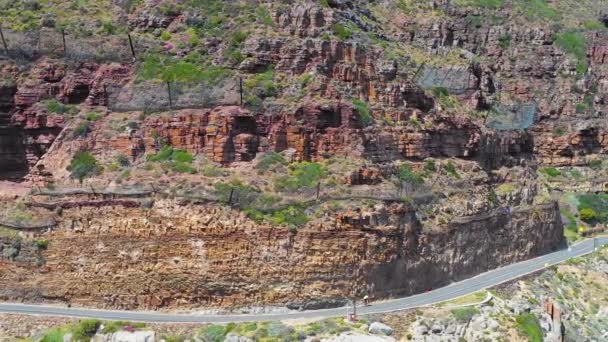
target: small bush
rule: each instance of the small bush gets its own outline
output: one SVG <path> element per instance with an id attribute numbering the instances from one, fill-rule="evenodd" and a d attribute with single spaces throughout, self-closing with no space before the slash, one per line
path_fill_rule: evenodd
<path id="1" fill-rule="evenodd" d="M 89 112 L 85 114 L 85 119 L 88 121 L 98 121 L 101 117 L 102 116 L 98 113 L 94 112 Z"/>
<path id="2" fill-rule="evenodd" d="M 271 221 L 275 224 L 280 225 L 298 226 L 306 224 L 309 220 L 304 211 L 304 209 L 298 206 L 289 206 L 288 208 L 278 211 L 274 212 L 271 217 Z"/>
<path id="3" fill-rule="evenodd" d="M 256 8 L 256 21 L 263 24 L 267 26 L 274 26 L 274 22 L 267 8 L 263 6 L 260 6 Z"/>
<path id="4" fill-rule="evenodd" d="M 199 335 L 204 341 L 211 342 L 223 342 L 224 338 L 230 331 L 223 325 L 212 325 L 204 328 L 200 331 Z"/>
<path id="5" fill-rule="evenodd" d="M 514 184 L 510 183 L 504 183 L 500 185 L 499 185 L 496 190 L 497 193 L 502 195 L 511 193 L 515 191 L 515 187 Z"/>
<path id="6" fill-rule="evenodd" d="M 259 190 L 251 186 L 244 183 L 237 179 L 226 183 L 216 183 L 214 186 L 214 194 L 219 197 L 219 200 L 226 203 L 238 201 L 239 203 L 250 204 L 254 202 L 257 198 L 259 194 Z"/>
<path id="7" fill-rule="evenodd" d="M 579 214 L 581 215 L 581 219 L 588 222 L 597 222 L 608 223 L 608 195 L 604 194 L 585 194 L 577 196 Z"/>
<path id="8" fill-rule="evenodd" d="M 126 167 L 130 166 L 130 161 L 128 157 L 124 154 L 120 153 L 116 155 L 115 160 L 116 158 L 116 163 L 122 167 Z"/>
<path id="9" fill-rule="evenodd" d="M 255 167 L 259 173 L 266 172 L 276 165 L 287 165 L 287 160 L 281 154 L 274 152 L 269 152 L 260 157 L 260 159 L 257 163 Z"/>
<path id="10" fill-rule="evenodd" d="M 548 167 L 541 169 L 541 172 L 546 175 L 552 178 L 556 177 L 561 176 L 561 172 L 555 168 L 553 167 Z"/>
<path id="11" fill-rule="evenodd" d="M 52 329 L 52 330 L 45 334 L 40 341 L 41 342 L 64 342 L 63 335 L 63 333 L 58 329 Z"/>
<path id="12" fill-rule="evenodd" d="M 175 171 L 179 172 L 192 173 L 193 168 L 189 164 L 193 162 L 194 158 L 189 152 L 182 150 L 174 150 L 171 146 L 165 145 L 157 154 L 152 154 L 147 156 L 147 161 L 154 162 L 166 162 L 170 164 Z"/>
<path id="13" fill-rule="evenodd" d="M 334 35 L 341 40 L 344 41 L 349 39 L 352 38 L 353 33 L 351 29 L 347 26 L 340 23 L 334 23 L 331 28 Z"/>
<path id="14" fill-rule="evenodd" d="M 197 170 L 190 165 L 186 163 L 178 162 L 174 162 L 171 167 L 173 171 L 180 173 L 183 173 L 196 174 Z"/>
<path id="15" fill-rule="evenodd" d="M 247 39 L 249 35 L 247 32 L 241 31 L 235 31 L 231 37 L 230 41 L 230 45 L 233 47 L 238 47 Z"/>
<path id="16" fill-rule="evenodd" d="M 443 169 L 445 170 L 447 174 L 452 176 L 453 177 L 458 179 L 460 177 L 455 166 L 452 162 L 453 161 L 448 161 L 447 163 L 443 165 Z"/>
<path id="17" fill-rule="evenodd" d="M 80 341 L 89 341 L 91 337 L 95 335 L 101 323 L 99 320 L 93 319 L 82 319 L 72 330 L 73 340 Z"/>
<path id="18" fill-rule="evenodd" d="M 585 29 L 588 30 L 597 30 L 606 29 L 606 26 L 602 23 L 598 21 L 594 20 L 590 21 L 586 21 L 584 24 Z"/>
<path id="19" fill-rule="evenodd" d="M 596 212 L 593 209 L 589 208 L 583 208 L 579 210 L 580 219 L 588 223 L 590 223 L 596 220 L 598 216 Z"/>
<path id="20" fill-rule="evenodd" d="M 74 129 L 72 135 L 75 138 L 85 138 L 91 131 L 91 129 L 89 123 L 85 121 L 78 124 Z"/>
<path id="21" fill-rule="evenodd" d="M 70 105 L 66 105 L 56 100 L 51 100 L 47 102 L 46 107 L 47 105 L 47 110 L 49 113 L 62 114 L 73 114 L 77 111 L 76 107 Z"/>
<path id="22" fill-rule="evenodd" d="M 303 188 L 310 188 L 317 185 L 317 184 L 326 174 L 325 168 L 320 164 L 312 162 L 308 162 L 304 162 L 294 163 L 289 166 L 289 177 L 280 177 L 275 180 L 275 187 L 279 190 L 299 190 Z"/>
<path id="23" fill-rule="evenodd" d="M 413 185 L 419 185 L 424 183 L 424 179 L 422 174 L 418 172 L 413 171 L 411 165 L 407 163 L 399 165 L 398 173 L 398 177 L 401 182 Z"/>
<path id="24" fill-rule="evenodd" d="M 556 45 L 569 54 L 576 58 L 577 62 L 577 71 L 582 72 L 586 71 L 587 65 L 587 44 L 586 39 L 581 33 L 577 32 L 564 32 L 556 35 L 556 39 L 555 41 Z"/>
<path id="25" fill-rule="evenodd" d="M 547 4 L 546 0 L 527 0 L 523 1 L 519 1 L 518 4 L 528 18 L 533 19 L 543 18 L 546 19 L 555 19 L 559 16 L 558 12 Z"/>
<path id="26" fill-rule="evenodd" d="M 444 97 L 450 96 L 448 89 L 444 87 L 435 87 L 431 90 L 433 94 L 433 95 L 439 98 Z"/>
<path id="27" fill-rule="evenodd" d="M 474 307 L 465 307 L 461 308 L 458 308 L 450 310 L 452 314 L 459 322 L 464 323 L 468 322 L 474 316 L 480 312 Z"/>
<path id="28" fill-rule="evenodd" d="M 425 161 L 424 170 L 430 173 L 432 172 L 436 172 L 437 170 L 436 164 L 434 160 L 430 159 L 426 159 Z"/>
<path id="29" fill-rule="evenodd" d="M 362 126 L 366 127 L 372 124 L 373 122 L 373 118 L 371 114 L 370 115 L 370 111 L 368 103 L 362 100 L 358 99 L 353 99 L 353 104 L 355 108 Z"/>
<path id="30" fill-rule="evenodd" d="M 524 313 L 517 316 L 516 319 L 518 329 L 526 336 L 527 336 L 530 342 L 543 342 L 543 333 L 539 323 L 538 318 L 534 314 L 530 313 Z"/>
<path id="31" fill-rule="evenodd" d="M 42 250 L 46 250 L 48 247 L 48 240 L 40 239 L 42 240 L 35 240 L 34 243 L 37 248 Z"/>
<path id="32" fill-rule="evenodd" d="M 511 44 L 512 36 L 508 33 L 506 33 L 499 36 L 498 41 L 499 46 L 503 49 L 507 49 L 510 45 Z"/>
<path id="33" fill-rule="evenodd" d="M 85 178 L 101 174 L 102 169 L 98 162 L 92 154 L 88 152 L 77 152 L 74 156 L 70 164 L 69 169 L 72 178 L 77 179 L 82 183 Z"/>
<path id="34" fill-rule="evenodd" d="M 587 163 L 590 168 L 596 170 L 598 170 L 602 168 L 603 162 L 602 160 L 592 160 Z"/>
<path id="35" fill-rule="evenodd" d="M 504 0 L 456 0 L 456 4 L 463 6 L 468 6 L 486 8 L 497 9 L 502 7 L 504 3 Z"/>

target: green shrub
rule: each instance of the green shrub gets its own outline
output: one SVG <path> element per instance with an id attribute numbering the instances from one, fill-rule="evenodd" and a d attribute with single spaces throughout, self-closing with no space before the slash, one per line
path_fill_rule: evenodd
<path id="1" fill-rule="evenodd" d="M 202 339 L 207 342 L 223 342 L 224 338 L 230 331 L 227 326 L 221 325 L 212 325 L 202 329 L 199 334 Z"/>
<path id="2" fill-rule="evenodd" d="M 484 8 L 497 9 L 502 7 L 504 3 L 504 0 L 456 0 L 456 4 L 462 6 L 468 6 L 479 7 Z"/>
<path id="3" fill-rule="evenodd" d="M 34 243 L 36 247 L 40 249 L 45 250 L 48 248 L 48 240 L 41 239 L 39 240 L 35 240 Z"/>
<path id="4" fill-rule="evenodd" d="M 431 90 L 434 96 L 438 97 L 438 98 L 450 96 L 449 91 L 447 88 L 438 86 L 439 87 L 433 87 Z"/>
<path id="5" fill-rule="evenodd" d="M 183 163 L 192 163 L 194 159 L 192 155 L 186 151 L 180 150 L 174 150 L 172 155 L 172 159 L 176 162 Z"/>
<path id="6" fill-rule="evenodd" d="M 447 163 L 443 165 L 443 169 L 445 170 L 448 175 L 450 175 L 455 178 L 459 179 L 460 177 L 455 166 L 452 162 L 453 161 L 448 161 Z"/>
<path id="7" fill-rule="evenodd" d="M 244 82 L 244 86 L 248 91 L 250 96 L 252 95 L 262 99 L 269 97 L 277 96 L 279 92 L 277 85 L 274 80 L 275 76 L 274 67 L 269 67 L 265 72 L 257 74 L 253 77 Z"/>
<path id="8" fill-rule="evenodd" d="M 474 316 L 480 312 L 474 307 L 464 307 L 462 308 L 456 308 L 451 310 L 452 315 L 456 318 L 455 319 L 462 323 L 465 323 L 469 321 Z"/>
<path id="9" fill-rule="evenodd" d="M 130 161 L 128 157 L 124 154 L 120 153 L 116 155 L 115 160 L 116 158 L 116 163 L 122 167 L 127 167 L 130 165 Z"/>
<path id="10" fill-rule="evenodd" d="M 100 119 L 101 118 L 101 114 L 94 112 L 89 112 L 85 114 L 85 119 L 88 121 L 96 121 Z"/>
<path id="11" fill-rule="evenodd" d="M 87 152 L 77 152 L 74 156 L 70 164 L 69 169 L 72 178 L 77 179 L 82 183 L 85 178 L 101 174 L 102 169 L 95 158 L 91 153 Z"/>
<path id="12" fill-rule="evenodd" d="M 588 30 L 597 30 L 606 29 L 606 26 L 602 23 L 596 20 L 592 20 L 590 21 L 586 21 L 584 24 L 585 29 Z"/>
<path id="13" fill-rule="evenodd" d="M 347 26 L 340 23 L 334 23 L 331 28 L 334 35 L 341 40 L 344 41 L 349 39 L 352 38 L 353 34 L 352 30 Z"/>
<path id="14" fill-rule="evenodd" d="M 258 171 L 260 173 L 266 172 L 276 165 L 287 165 L 287 160 L 281 154 L 274 152 L 270 152 L 261 156 L 255 167 Z"/>
<path id="15" fill-rule="evenodd" d="M 101 323 L 99 320 L 93 319 L 82 319 L 72 330 L 73 340 L 80 341 L 90 341 L 91 337 L 95 335 Z"/>
<path id="16" fill-rule="evenodd" d="M 197 173 L 197 170 L 190 165 L 185 163 L 178 162 L 174 162 L 171 167 L 173 171 L 180 173 L 184 173 L 195 174 Z"/>
<path id="17" fill-rule="evenodd" d="M 255 201 L 259 195 L 260 191 L 257 189 L 249 185 L 243 183 L 239 180 L 233 180 L 226 183 L 218 183 L 214 184 L 214 193 L 219 199 L 222 202 L 228 203 L 230 200 L 235 201 L 249 205 Z M 232 192 L 232 200 L 230 196 Z"/>
<path id="18" fill-rule="evenodd" d="M 596 222 L 608 223 L 608 195 L 604 194 L 585 194 L 577 196 L 578 204 L 578 208 L 581 220 L 588 222 Z"/>
<path id="19" fill-rule="evenodd" d="M 578 32 L 564 32 L 556 35 L 556 39 L 555 41 L 556 45 L 569 54 L 576 58 L 577 62 L 577 71 L 582 72 L 586 71 L 587 65 L 587 44 L 585 36 Z"/>
<path id="20" fill-rule="evenodd" d="M 553 167 L 547 167 L 542 169 L 541 168 L 540 172 L 552 178 L 556 177 L 561 176 L 561 172 L 555 168 Z"/>
<path id="21" fill-rule="evenodd" d="M 197 54 L 191 54 L 187 56 L 182 60 L 171 57 L 154 54 L 150 54 L 145 57 L 144 61 L 138 69 L 138 78 L 141 80 L 155 80 L 165 82 L 203 82 L 211 84 L 219 82 L 226 77 L 228 73 L 225 68 L 211 64 L 209 60 L 202 60 L 201 56 Z"/>
<path id="22" fill-rule="evenodd" d="M 498 194 L 502 194 L 502 195 L 511 193 L 515 191 L 515 187 L 514 184 L 510 183 L 503 183 L 497 187 L 496 191 Z"/>
<path id="23" fill-rule="evenodd" d="M 539 18 L 544 19 L 555 19 L 559 16 L 558 12 L 547 4 L 546 0 L 523 0 L 518 2 L 518 6 L 521 8 L 526 16 L 531 19 L 535 19 Z"/>
<path id="24" fill-rule="evenodd" d="M 418 172 L 414 172 L 410 164 L 404 163 L 399 166 L 398 173 L 398 178 L 401 183 L 405 183 L 410 184 L 414 186 L 419 185 L 424 183 L 424 179 L 422 174 Z"/>
<path id="25" fill-rule="evenodd" d="M 603 162 L 602 160 L 599 160 L 595 159 L 597 160 L 592 160 L 587 163 L 588 165 L 591 169 L 598 170 L 602 168 Z"/>
<path id="26" fill-rule="evenodd" d="M 49 113 L 62 114 L 74 114 L 77 112 L 77 108 L 74 106 L 64 104 L 56 100 L 51 100 L 46 103 L 47 110 Z"/>
<path id="27" fill-rule="evenodd" d="M 281 225 L 298 226 L 306 224 L 309 220 L 305 213 L 304 209 L 298 206 L 289 206 L 288 208 L 274 212 L 271 216 L 271 220 L 274 224 Z"/>
<path id="28" fill-rule="evenodd" d="M 73 129 L 72 136 L 75 138 L 83 138 L 87 136 L 91 131 L 91 130 L 90 126 L 88 122 L 85 121 L 80 123 Z"/>
<path id="29" fill-rule="evenodd" d="M 354 107 L 358 115 L 359 121 L 360 121 L 362 126 L 366 127 L 372 124 L 374 120 L 373 119 L 372 114 L 371 116 L 370 111 L 368 103 L 362 100 L 356 98 L 352 100 Z"/>
<path id="30" fill-rule="evenodd" d="M 182 150 L 174 150 L 171 146 L 165 145 L 158 153 L 147 156 L 147 161 L 154 162 L 164 162 L 169 164 L 173 171 L 181 173 L 189 173 L 193 174 L 197 171 L 190 164 L 193 162 L 194 158 L 189 152 Z"/>
<path id="31" fill-rule="evenodd" d="M 506 33 L 499 36 L 498 41 L 499 46 L 503 49 L 505 49 L 509 47 L 511 43 L 512 37 L 509 33 Z"/>
<path id="32" fill-rule="evenodd" d="M 322 165 L 317 163 L 303 161 L 305 162 L 300 162 L 289 165 L 289 177 L 280 177 L 275 180 L 275 187 L 279 190 L 299 190 L 303 188 L 310 188 L 317 185 L 317 184 L 326 174 L 326 170 Z"/>
<path id="33" fill-rule="evenodd" d="M 64 342 L 63 335 L 63 333 L 58 329 L 52 329 L 44 335 L 40 341 L 41 342 Z"/>
<path id="34" fill-rule="evenodd" d="M 270 26 L 274 26 L 274 22 L 267 8 L 263 6 L 258 6 L 256 9 L 256 21 L 265 25 Z"/>
<path id="35" fill-rule="evenodd" d="M 431 172 L 436 172 L 437 170 L 436 164 L 434 160 L 432 159 L 426 159 L 425 161 L 424 170 L 430 173 Z"/>
<path id="36" fill-rule="evenodd" d="M 588 223 L 590 223 L 596 220 L 597 218 L 597 214 L 593 209 L 589 208 L 583 208 L 579 210 L 580 219 Z"/>
<path id="37" fill-rule="evenodd" d="M 534 314 L 530 313 L 524 313 L 516 316 L 516 321 L 518 329 L 526 336 L 527 336 L 530 342 L 543 342 L 543 333 L 539 323 L 538 318 Z"/>

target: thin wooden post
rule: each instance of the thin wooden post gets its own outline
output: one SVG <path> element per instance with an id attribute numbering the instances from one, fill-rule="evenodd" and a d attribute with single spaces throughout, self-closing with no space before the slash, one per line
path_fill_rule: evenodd
<path id="1" fill-rule="evenodd" d="M 0 27 L 0 37 L 2 41 L 3 45 L 4 48 L 7 55 L 9 54 L 8 47 L 5 39 L 4 36 L 1 25 Z"/>
<path id="2" fill-rule="evenodd" d="M 316 198 L 319 199 L 320 193 L 321 184 L 322 183 L 318 182 L 316 192 Z"/>
<path id="3" fill-rule="evenodd" d="M 234 187 L 233 189 L 232 187 L 230 193 L 228 203 L 230 205 L 232 204 L 232 200 L 234 191 Z"/>
<path id="4" fill-rule="evenodd" d="M 243 81 L 242 77 L 239 77 L 239 84 L 240 100 L 240 106 L 243 106 Z"/>
<path id="5" fill-rule="evenodd" d="M 134 60 L 136 59 L 136 54 L 134 48 L 133 42 L 130 33 L 127 33 L 131 52 Z"/>
<path id="6" fill-rule="evenodd" d="M 65 29 L 62 29 L 61 31 L 62 35 L 62 39 L 63 45 L 64 54 L 67 54 L 67 50 L 65 34 Z"/>
<path id="7" fill-rule="evenodd" d="M 104 101 L 106 106 L 109 106 L 109 98 L 107 90 L 107 84 L 104 83 L 103 85 L 104 95 Z"/>
<path id="8" fill-rule="evenodd" d="M 168 81 L 165 83 L 167 84 L 167 88 L 169 101 L 169 109 L 172 109 L 172 97 L 171 93 L 170 82 Z"/>

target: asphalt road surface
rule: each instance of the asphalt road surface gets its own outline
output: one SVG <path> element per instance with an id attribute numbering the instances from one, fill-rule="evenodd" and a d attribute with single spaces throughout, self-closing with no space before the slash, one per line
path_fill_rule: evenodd
<path id="1" fill-rule="evenodd" d="M 449 300 L 459 297 L 512 280 L 564 261 L 570 258 L 585 255 L 594 251 L 594 247 L 598 247 L 608 244 L 608 237 L 599 237 L 595 239 L 589 239 L 574 245 L 570 248 L 493 270 L 459 282 L 418 295 L 374 303 L 365 307 L 358 307 L 358 314 L 380 313 L 391 312 L 414 308 Z M 65 316 L 83 318 L 94 318 L 106 320 L 121 320 L 166 323 L 216 323 L 281 320 L 311 318 L 320 318 L 342 316 L 346 315 L 347 309 L 343 308 L 266 314 L 177 314 L 154 312 L 118 311 L 72 308 L 61 306 L 0 303 L 0 312 L 36 315 L 55 316 Z"/>

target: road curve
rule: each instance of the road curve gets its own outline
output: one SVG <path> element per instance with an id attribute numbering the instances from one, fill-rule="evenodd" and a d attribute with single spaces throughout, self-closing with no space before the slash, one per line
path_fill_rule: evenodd
<path id="1" fill-rule="evenodd" d="M 594 248 L 608 244 L 608 237 L 602 237 L 595 239 L 590 239 L 571 246 L 571 248 L 558 251 L 525 261 L 505 266 L 447 286 L 425 293 L 402 298 L 379 302 L 358 309 L 358 314 L 366 314 L 391 312 L 414 308 L 449 300 L 483 289 L 497 285 L 543 269 L 571 258 L 581 256 L 593 252 Z M 157 312 L 118 311 L 72 308 L 58 306 L 0 303 L 0 312 L 21 314 L 55 316 L 64 316 L 82 318 L 93 318 L 107 320 L 121 320 L 166 323 L 217 323 L 284 320 L 290 319 L 319 318 L 342 316 L 346 314 L 346 308 L 342 308 L 267 314 L 221 314 L 209 315 L 161 313 Z"/>

